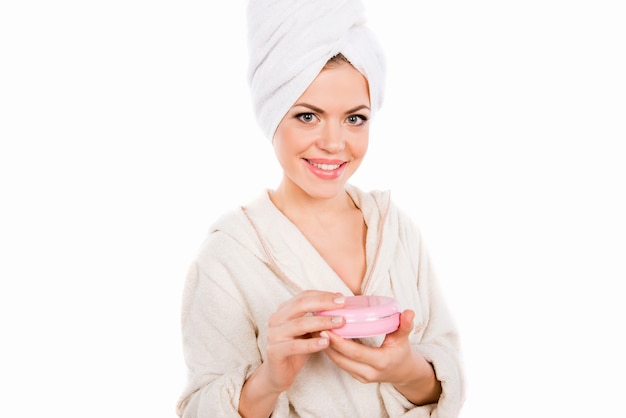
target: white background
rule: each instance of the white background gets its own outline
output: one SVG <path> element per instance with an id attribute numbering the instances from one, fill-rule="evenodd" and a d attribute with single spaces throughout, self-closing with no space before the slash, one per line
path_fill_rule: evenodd
<path id="1" fill-rule="evenodd" d="M 219 2 L 114 0 L 106 2 L 14 0 L 0 4 L 0 393 L 0 417 L 174 417 L 174 407 L 185 379 L 179 332 L 180 297 L 186 269 L 210 224 L 220 214 L 279 182 L 279 173 L 270 144 L 262 137 L 252 114 L 246 81 L 245 2 Z M 626 17 L 618 1 L 456 1 L 424 2 L 367 0 L 371 25 L 387 52 L 389 75 L 386 103 L 372 126 L 370 153 L 353 182 L 361 187 L 391 189 L 396 202 L 412 215 L 422 229 L 462 336 L 469 392 L 462 417 L 618 416 L 623 410 L 625 361 L 623 285 L 626 275 L 625 169 L 626 111 Z"/>

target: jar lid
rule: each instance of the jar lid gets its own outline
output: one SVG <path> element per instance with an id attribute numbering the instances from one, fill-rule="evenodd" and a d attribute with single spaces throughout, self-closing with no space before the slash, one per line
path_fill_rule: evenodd
<path id="1" fill-rule="evenodd" d="M 350 296 L 346 297 L 344 308 L 333 310 L 320 311 L 316 315 L 331 316 L 341 316 L 345 319 L 346 323 L 375 321 L 383 319 L 391 316 L 396 315 L 400 312 L 399 304 L 397 300 L 391 297 L 371 295 L 360 295 L 356 296 Z"/>

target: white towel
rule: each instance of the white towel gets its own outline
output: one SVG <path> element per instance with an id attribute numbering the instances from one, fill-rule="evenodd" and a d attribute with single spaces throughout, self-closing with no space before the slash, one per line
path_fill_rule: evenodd
<path id="1" fill-rule="evenodd" d="M 254 110 L 259 124 L 265 135 L 271 140 L 279 123 L 290 108 L 312 82 L 330 57 L 341 53 L 368 79 L 372 114 L 382 106 L 385 75 L 385 62 L 382 50 L 372 31 L 366 26 L 365 9 L 360 0 L 249 0 L 247 13 L 249 61 L 248 80 L 250 85 Z"/>

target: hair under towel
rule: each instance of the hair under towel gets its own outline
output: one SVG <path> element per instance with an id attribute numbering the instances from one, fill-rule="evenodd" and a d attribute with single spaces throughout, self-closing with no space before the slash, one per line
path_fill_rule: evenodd
<path id="1" fill-rule="evenodd" d="M 372 114 L 382 106 L 385 77 L 385 59 L 381 48 L 372 31 L 366 25 L 365 10 L 360 0 L 319 0 L 309 1 L 287 0 L 248 0 L 247 14 L 249 62 L 248 77 L 255 114 L 264 134 L 271 140 L 278 125 L 289 109 L 314 80 L 329 59 L 341 52 L 356 69 L 368 79 Z"/>

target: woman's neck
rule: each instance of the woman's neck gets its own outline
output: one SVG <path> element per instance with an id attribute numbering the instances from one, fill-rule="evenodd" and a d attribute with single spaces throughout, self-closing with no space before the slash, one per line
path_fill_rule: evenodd
<path id="1" fill-rule="evenodd" d="M 331 224 L 335 222 L 351 211 L 358 210 L 354 202 L 345 190 L 332 197 L 323 199 L 312 197 L 300 189 L 293 191 L 286 189 L 282 183 L 277 189 L 269 192 L 269 196 L 274 205 L 288 218 L 296 224 L 304 221 L 309 222 L 317 222 L 321 224 Z"/>

